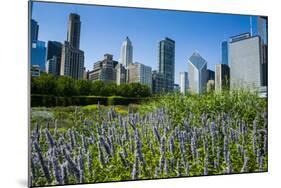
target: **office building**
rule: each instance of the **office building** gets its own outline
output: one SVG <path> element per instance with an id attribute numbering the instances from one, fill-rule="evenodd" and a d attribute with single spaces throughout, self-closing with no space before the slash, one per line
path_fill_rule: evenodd
<path id="1" fill-rule="evenodd" d="M 122 44 L 121 49 L 120 61 L 122 65 L 126 68 L 130 65 L 129 64 L 133 63 L 133 47 L 131 42 L 129 38 L 127 36 L 125 40 Z"/>
<path id="2" fill-rule="evenodd" d="M 188 61 L 188 65 L 189 75 L 188 73 L 189 87 L 191 92 L 200 94 L 205 92 L 206 91 L 207 75 L 207 63 L 206 61 L 198 52 L 194 52 Z"/>
<path id="3" fill-rule="evenodd" d="M 45 71 L 46 55 L 46 51 L 45 42 L 36 40 L 38 41 L 33 41 L 31 47 L 31 65 L 38 65 L 41 71 Z"/>
<path id="4" fill-rule="evenodd" d="M 186 72 L 180 72 L 179 77 L 180 75 L 179 82 L 180 80 L 179 88 L 180 86 L 180 91 L 182 94 L 186 94 L 186 93 L 188 90 L 189 85 L 188 78 L 188 73 Z"/>
<path id="5" fill-rule="evenodd" d="M 46 49 L 45 42 L 41 41 L 38 40 L 39 26 L 37 22 L 35 20 L 31 19 L 30 28 L 30 62 L 31 66 L 35 64 L 37 69 L 39 66 L 40 71 L 45 71 L 46 55 Z"/>
<path id="6" fill-rule="evenodd" d="M 116 66 L 116 84 L 118 85 L 123 84 L 127 82 L 127 69 L 122 65 L 124 64 L 118 63 Z"/>
<path id="7" fill-rule="evenodd" d="M 89 74 L 89 80 L 97 80 L 108 81 L 112 81 L 116 82 L 116 67 L 118 63 L 118 62 L 113 60 L 113 55 L 109 54 L 105 54 L 103 60 L 98 62 L 94 63 L 93 71 L 90 71 Z"/>
<path id="8" fill-rule="evenodd" d="M 215 72 L 209 69 L 207 69 L 207 81 L 211 80 L 215 80 Z"/>
<path id="9" fill-rule="evenodd" d="M 62 44 L 60 42 L 54 41 L 48 41 L 47 46 L 47 55 L 46 72 L 49 73 L 50 73 L 56 76 L 59 76 L 60 74 L 61 62 Z"/>
<path id="10" fill-rule="evenodd" d="M 128 82 L 131 83 L 140 83 L 149 86 L 151 89 L 152 87 L 152 68 L 143 64 L 136 62 L 135 63 L 129 64 L 128 69 Z"/>
<path id="11" fill-rule="evenodd" d="M 154 94 L 158 94 L 166 92 L 165 91 L 165 87 L 167 84 L 166 85 L 166 80 L 164 76 L 164 74 L 160 73 L 155 70 L 152 73 L 152 91 Z"/>
<path id="12" fill-rule="evenodd" d="M 46 73 L 51 74 L 53 74 L 55 76 L 59 76 L 60 74 L 60 62 L 57 58 L 57 56 L 53 56 L 53 58 L 52 58 L 48 60 L 47 59 L 46 68 Z"/>
<path id="13" fill-rule="evenodd" d="M 229 52 L 230 74 L 230 89 L 246 88 L 247 89 L 259 89 L 263 84 L 263 71 L 262 65 L 263 61 L 262 48 L 262 42 L 260 36 L 252 36 L 248 35 L 248 37 L 241 37 L 241 35 L 233 37 L 229 45 Z"/>
<path id="14" fill-rule="evenodd" d="M 230 79 L 230 70 L 228 65 L 226 64 L 216 64 L 215 69 L 215 88 L 216 92 L 221 92 L 223 90 L 227 90 L 229 89 Z"/>
<path id="15" fill-rule="evenodd" d="M 74 79 L 83 79 L 84 58 L 84 53 L 83 51 L 79 49 L 80 43 L 80 33 L 81 25 L 80 16 L 77 14 L 72 13 L 69 15 L 68 26 L 67 37 L 67 41 L 65 41 L 62 47 L 61 66 L 60 71 L 60 75 L 72 77 Z"/>
<path id="16" fill-rule="evenodd" d="M 31 36 L 30 38 L 31 42 L 36 41 L 38 40 L 39 26 L 37 22 L 35 20 L 31 19 L 30 32 L 30 36 Z"/>
<path id="17" fill-rule="evenodd" d="M 222 62 L 220 63 L 228 65 L 228 42 L 227 41 L 223 41 L 221 44 L 221 60 Z"/>
<path id="18" fill-rule="evenodd" d="M 163 75 L 165 80 L 165 84 L 163 88 L 160 90 L 163 90 L 167 92 L 170 92 L 174 90 L 175 64 L 175 41 L 171 39 L 166 37 L 165 39 L 160 41 L 159 43 L 158 50 L 158 72 Z"/>

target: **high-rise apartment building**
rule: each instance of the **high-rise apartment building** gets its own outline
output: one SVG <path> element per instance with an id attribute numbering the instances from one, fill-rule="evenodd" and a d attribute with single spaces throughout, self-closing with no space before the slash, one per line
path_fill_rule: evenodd
<path id="1" fill-rule="evenodd" d="M 133 48 L 132 43 L 129 38 L 130 37 L 126 37 L 125 41 L 123 41 L 121 48 L 120 61 L 126 69 L 129 65 L 129 64 L 133 63 Z"/>
<path id="2" fill-rule="evenodd" d="M 165 83 L 163 90 L 167 92 L 170 92 L 174 90 L 175 68 L 175 41 L 171 39 L 166 37 L 165 39 L 160 41 L 159 43 L 158 50 L 158 72 L 163 75 L 164 75 Z"/>
<path id="3" fill-rule="evenodd" d="M 206 91 L 207 77 L 207 62 L 198 52 L 194 52 L 188 61 L 188 68 L 189 72 L 188 76 L 189 82 L 189 87 L 191 92 L 200 94 L 205 92 Z"/>
<path id="4" fill-rule="evenodd" d="M 67 37 L 67 41 L 65 41 L 62 47 L 61 67 L 60 71 L 60 75 L 72 77 L 74 79 L 83 79 L 84 58 L 84 53 L 83 51 L 79 49 L 80 43 L 80 33 L 81 25 L 80 16 L 77 14 L 72 13 L 69 15 L 68 26 Z"/>
<path id="5" fill-rule="evenodd" d="M 179 82 L 180 80 L 179 88 L 180 86 L 180 91 L 182 94 L 186 94 L 186 93 L 188 90 L 189 85 L 188 78 L 188 73 L 186 72 L 180 72 L 179 77 L 180 75 Z"/>

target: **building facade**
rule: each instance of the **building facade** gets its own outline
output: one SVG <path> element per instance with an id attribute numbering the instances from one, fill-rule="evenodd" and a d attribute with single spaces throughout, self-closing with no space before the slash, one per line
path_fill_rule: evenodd
<path id="1" fill-rule="evenodd" d="M 180 72 L 179 76 L 181 77 L 179 79 L 180 83 L 179 85 L 180 89 L 180 93 L 185 94 L 186 94 L 186 93 L 188 90 L 189 86 L 188 77 L 188 73 L 186 72 Z"/>
<path id="2" fill-rule="evenodd" d="M 45 42 L 36 40 L 38 41 L 32 41 L 31 52 L 31 65 L 38 65 L 41 71 L 45 71 L 46 70 L 45 66 L 46 62 L 46 51 Z"/>
<path id="3" fill-rule="evenodd" d="M 47 46 L 47 54 L 46 71 L 48 73 L 50 73 L 56 76 L 59 76 L 60 74 L 61 62 L 62 44 L 60 42 L 54 41 L 48 41 Z"/>
<path id="4" fill-rule="evenodd" d="M 164 75 L 165 83 L 163 90 L 167 92 L 170 92 L 174 90 L 175 69 L 175 41 L 171 39 L 166 37 L 165 39 L 160 41 L 159 43 L 158 50 L 158 72 L 163 75 Z"/>
<path id="5" fill-rule="evenodd" d="M 112 81 L 116 82 L 116 67 L 118 63 L 118 62 L 113 60 L 113 55 L 109 54 L 105 54 L 103 60 L 98 62 L 94 63 L 93 71 L 90 71 L 89 74 L 89 80 L 93 80 Z"/>
<path id="6" fill-rule="evenodd" d="M 52 58 L 48 60 L 47 59 L 46 68 L 46 73 L 51 74 L 53 74 L 55 76 L 59 76 L 60 74 L 60 62 L 57 58 L 57 56 L 53 56 L 53 58 Z"/>
<path id="7" fill-rule="evenodd" d="M 118 63 L 116 66 L 116 84 L 118 85 L 123 84 L 127 82 L 127 69 L 122 65 L 124 64 Z"/>
<path id="8" fill-rule="evenodd" d="M 80 43 L 80 32 L 81 26 L 80 15 L 71 13 L 69 16 L 68 25 L 67 37 L 67 41 L 65 41 L 62 47 L 61 66 L 60 71 L 60 75 L 72 77 L 74 79 L 83 79 L 84 58 L 84 53 L 83 51 L 79 49 Z"/>
<path id="9" fill-rule="evenodd" d="M 167 85 L 166 83 L 167 79 L 166 81 L 164 74 L 160 73 L 156 71 L 153 71 L 152 74 L 152 92 L 155 94 L 159 94 L 165 92 L 165 86 Z"/>
<path id="10" fill-rule="evenodd" d="M 131 42 L 129 38 L 127 36 L 124 42 L 123 40 L 123 42 L 121 48 L 120 61 L 122 65 L 126 68 L 130 65 L 129 64 L 133 63 L 133 47 Z"/>
<path id="11" fill-rule="evenodd" d="M 191 92 L 200 94 L 205 92 L 206 91 L 207 77 L 207 63 L 205 59 L 197 52 L 194 52 L 188 61 L 188 65 L 189 75 L 188 73 L 189 87 Z"/>
<path id="12" fill-rule="evenodd" d="M 215 90 L 216 92 L 220 92 L 224 90 L 228 90 L 229 89 L 230 79 L 230 70 L 228 65 L 226 64 L 216 64 L 215 69 Z"/>
<path id="13" fill-rule="evenodd" d="M 143 64 L 136 62 L 132 64 L 129 64 L 128 69 L 128 82 L 131 83 L 140 83 L 149 86 L 151 89 L 152 87 L 152 68 Z"/>
<path id="14" fill-rule="evenodd" d="M 249 89 L 257 89 L 261 87 L 263 82 L 263 72 L 262 65 L 263 61 L 262 52 L 262 42 L 260 36 L 247 36 L 249 37 L 240 38 L 240 40 L 235 40 L 229 43 L 229 47 L 230 79 L 230 89 L 236 89 L 240 88 Z M 236 37 L 239 38 L 239 36 Z"/>
<path id="15" fill-rule="evenodd" d="M 30 36 L 31 42 L 39 40 L 38 39 L 39 26 L 38 24 L 35 20 L 31 19 L 31 23 L 30 28 L 31 26 L 30 32 L 31 38 Z"/>
<path id="16" fill-rule="evenodd" d="M 209 69 L 207 69 L 207 81 L 211 80 L 215 80 L 215 72 Z"/>

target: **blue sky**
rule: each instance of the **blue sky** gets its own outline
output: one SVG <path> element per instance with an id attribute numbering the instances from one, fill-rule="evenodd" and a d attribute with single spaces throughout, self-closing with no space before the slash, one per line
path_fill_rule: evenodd
<path id="1" fill-rule="evenodd" d="M 39 26 L 39 40 L 46 41 L 53 40 L 62 42 L 66 40 L 67 34 L 67 29 L 68 15 L 73 12 L 79 14 L 82 23 L 81 30 L 80 49 L 85 52 L 85 68 L 92 70 L 93 64 L 103 58 L 103 54 L 108 53 L 114 54 L 114 60 L 119 60 L 122 41 L 128 36 L 132 42 L 133 46 L 133 61 L 137 61 L 146 65 L 151 66 L 153 70 L 157 68 L 157 52 L 158 42 L 166 36 L 176 41 L 175 60 L 175 82 L 178 83 L 179 72 L 188 71 L 187 60 L 196 49 L 208 62 L 208 68 L 214 70 L 215 64 L 221 63 L 221 42 L 232 36 L 250 31 L 250 17 L 243 15 L 215 14 L 194 12 L 172 11 L 168 11 L 148 9 L 122 8 L 100 6 L 34 2 L 32 12 L 32 18 L 38 22 Z M 256 17 L 253 17 L 253 27 L 256 28 Z M 255 29 L 252 31 L 256 33 Z"/>

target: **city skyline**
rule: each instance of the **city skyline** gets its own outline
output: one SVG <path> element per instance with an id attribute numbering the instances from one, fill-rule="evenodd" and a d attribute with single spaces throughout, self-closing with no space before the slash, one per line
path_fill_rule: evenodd
<path id="1" fill-rule="evenodd" d="M 106 53 L 114 54 L 114 60 L 119 60 L 120 56 L 120 46 L 127 35 L 130 38 L 134 47 L 134 61 L 139 61 L 157 71 L 157 43 L 165 37 L 169 37 L 176 41 L 175 60 L 175 75 L 179 75 L 180 71 L 188 71 L 187 60 L 194 50 L 198 50 L 206 59 L 208 63 L 208 69 L 214 70 L 215 64 L 221 63 L 221 42 L 230 38 L 228 37 L 241 33 L 246 32 L 250 30 L 249 16 L 241 15 L 218 14 L 194 12 L 172 11 L 164 11 L 149 9 L 144 9 L 108 7 L 88 5 L 82 5 L 64 4 L 62 9 L 61 4 L 36 2 L 33 6 L 33 17 L 38 23 L 40 27 L 38 39 L 46 42 L 53 40 L 63 42 L 67 38 L 66 34 L 68 13 L 77 12 L 81 17 L 82 26 L 81 33 L 80 47 L 85 53 L 85 67 L 91 71 L 94 62 L 99 60 Z M 128 22 L 125 28 L 123 23 L 117 21 L 123 18 L 124 22 Z M 175 76 L 175 83 L 179 83 L 178 76 Z M 257 24 L 254 17 L 253 25 Z M 44 4 L 44 10 L 40 7 Z M 254 25 L 253 33 L 256 33 Z M 50 19 L 55 16 L 57 19 Z M 151 19 L 144 19 L 149 16 Z M 187 25 L 192 25 L 192 29 Z M 151 35 L 146 35 L 149 31 Z M 107 35 L 108 31 L 112 34 Z M 217 23 L 217 19 L 221 20 Z"/>

